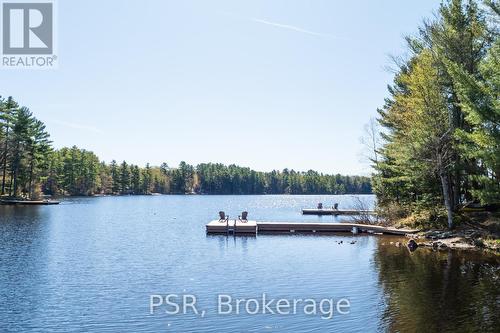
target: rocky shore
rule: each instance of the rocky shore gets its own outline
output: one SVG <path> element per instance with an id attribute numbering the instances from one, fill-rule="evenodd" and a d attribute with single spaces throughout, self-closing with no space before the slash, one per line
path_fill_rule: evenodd
<path id="1" fill-rule="evenodd" d="M 456 249 L 463 250 L 488 250 L 500 254 L 500 242 L 496 235 L 484 230 L 477 228 L 466 227 L 455 230 L 432 230 L 424 231 L 414 234 L 409 234 L 405 236 L 410 240 L 406 244 L 412 251 L 419 247 L 429 247 L 438 250 Z"/>

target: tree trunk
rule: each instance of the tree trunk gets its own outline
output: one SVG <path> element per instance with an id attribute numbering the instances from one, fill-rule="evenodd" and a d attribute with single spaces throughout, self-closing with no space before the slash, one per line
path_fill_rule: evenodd
<path id="1" fill-rule="evenodd" d="M 13 180 L 13 196 L 16 197 L 17 197 L 18 189 L 18 180 L 17 178 L 18 174 L 17 165 L 14 169 L 12 176 Z"/>
<path id="2" fill-rule="evenodd" d="M 462 185 L 462 175 L 461 175 L 459 170 L 455 170 L 454 173 L 455 183 L 453 189 L 452 197 L 453 199 L 452 206 L 453 210 L 460 205 L 461 201 L 461 192 L 462 186 L 464 186 L 464 190 L 467 190 L 466 184 Z"/>
<path id="3" fill-rule="evenodd" d="M 453 213 L 452 206 L 450 198 L 450 194 L 448 177 L 444 171 L 440 171 L 439 174 L 441 182 L 443 193 L 444 198 L 444 202 L 447 212 L 448 227 L 451 229 L 453 226 Z"/>
<path id="4" fill-rule="evenodd" d="M 15 154 L 13 159 L 12 172 L 12 177 L 11 181 L 13 181 L 12 185 L 13 189 L 12 190 L 14 198 L 18 196 L 18 177 L 20 165 L 20 158 L 21 158 L 19 154 L 20 149 L 20 145 L 19 141 L 18 141 L 14 151 L 15 151 Z"/>
<path id="5" fill-rule="evenodd" d="M 10 171 L 10 175 L 9 188 L 9 197 L 12 197 L 13 181 L 14 177 L 13 175 L 13 171 Z"/>
<path id="6" fill-rule="evenodd" d="M 9 123 L 7 123 L 6 132 L 5 142 L 4 149 L 3 163 L 2 172 L 2 180 L 1 195 L 4 195 L 5 193 L 5 185 L 7 169 L 7 152 L 8 148 L 9 132 Z"/>
<path id="7" fill-rule="evenodd" d="M 32 158 L 30 162 L 30 167 L 29 184 L 29 197 L 31 200 L 33 196 L 32 189 L 33 178 L 34 164 L 34 152 L 32 155 Z"/>

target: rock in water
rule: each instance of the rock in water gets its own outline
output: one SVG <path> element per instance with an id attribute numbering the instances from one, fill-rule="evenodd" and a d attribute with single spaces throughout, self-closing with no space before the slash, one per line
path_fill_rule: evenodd
<path id="1" fill-rule="evenodd" d="M 415 240 L 411 239 L 407 244 L 408 247 L 411 252 L 415 251 L 417 249 L 418 245 Z"/>
<path id="2" fill-rule="evenodd" d="M 445 243 L 440 243 L 438 248 L 442 250 L 445 249 L 449 248 L 448 247 Z"/>

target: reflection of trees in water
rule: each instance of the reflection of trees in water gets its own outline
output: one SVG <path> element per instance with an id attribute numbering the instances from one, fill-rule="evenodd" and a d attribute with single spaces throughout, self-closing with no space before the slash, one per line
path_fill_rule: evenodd
<path id="1" fill-rule="evenodd" d="M 384 292 L 386 305 L 381 324 L 381 330 L 408 332 L 442 332 L 454 331 L 467 332 L 472 331 L 485 332 L 496 331 L 500 325 L 500 261 L 494 257 L 480 255 L 476 253 L 463 253 L 447 251 L 439 252 L 421 248 L 411 254 L 404 246 L 399 248 L 392 245 L 382 245 L 384 240 L 380 240 L 374 259 L 379 273 L 379 282 Z"/>

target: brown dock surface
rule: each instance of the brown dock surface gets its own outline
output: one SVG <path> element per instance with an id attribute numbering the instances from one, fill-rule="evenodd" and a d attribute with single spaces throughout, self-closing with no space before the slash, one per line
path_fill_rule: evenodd
<path id="1" fill-rule="evenodd" d="M 385 227 L 376 225 L 372 225 L 352 223 L 307 223 L 269 222 L 257 222 L 258 232 L 352 232 L 353 227 L 358 228 L 358 232 L 367 232 L 398 235 L 403 235 L 416 232 L 419 230 L 407 229 L 399 229 L 391 227 Z"/>
<path id="2" fill-rule="evenodd" d="M 302 214 L 305 215 L 375 215 L 377 214 L 373 211 L 367 210 L 349 210 L 341 209 L 326 208 L 322 209 L 302 209 Z"/>
<path id="3" fill-rule="evenodd" d="M 249 221 L 247 222 L 237 221 L 235 226 L 235 221 L 233 220 L 219 222 L 216 220 L 206 224 L 206 229 L 207 233 L 229 233 L 240 234 L 244 233 L 249 234 L 265 233 L 314 232 L 352 232 L 355 226 L 358 232 L 380 233 L 383 234 L 402 235 L 414 233 L 418 231 L 413 229 L 399 229 L 391 227 L 385 227 L 376 225 L 372 225 L 352 223 L 314 223 L 292 222 L 263 222 Z"/>

